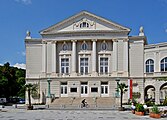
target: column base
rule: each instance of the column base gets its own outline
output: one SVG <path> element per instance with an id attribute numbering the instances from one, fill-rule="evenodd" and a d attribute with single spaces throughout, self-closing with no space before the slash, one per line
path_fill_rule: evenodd
<path id="1" fill-rule="evenodd" d="M 47 105 L 51 104 L 52 100 L 52 98 L 48 97 L 46 99 L 46 103 Z"/>

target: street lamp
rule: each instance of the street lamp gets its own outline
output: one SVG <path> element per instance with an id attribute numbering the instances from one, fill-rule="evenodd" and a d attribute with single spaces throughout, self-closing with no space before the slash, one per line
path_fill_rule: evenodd
<path id="1" fill-rule="evenodd" d="M 51 81 L 50 76 L 47 80 L 48 84 L 48 98 L 51 98 L 50 85 L 50 84 L 52 80 Z"/>
<path id="2" fill-rule="evenodd" d="M 116 78 L 115 80 L 117 83 L 116 93 L 115 96 L 118 97 L 119 97 L 119 90 L 118 86 L 119 84 L 120 78 Z"/>

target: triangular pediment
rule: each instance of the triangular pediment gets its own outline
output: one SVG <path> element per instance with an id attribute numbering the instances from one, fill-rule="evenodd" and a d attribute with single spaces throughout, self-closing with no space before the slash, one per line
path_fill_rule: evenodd
<path id="1" fill-rule="evenodd" d="M 86 11 L 83 11 L 79 13 L 58 23 L 39 32 L 42 34 L 50 34 L 59 33 L 68 32 L 85 31 L 117 31 L 124 31 L 129 32 L 130 30 L 130 29 L 113 22 L 103 18 L 95 15 Z"/>

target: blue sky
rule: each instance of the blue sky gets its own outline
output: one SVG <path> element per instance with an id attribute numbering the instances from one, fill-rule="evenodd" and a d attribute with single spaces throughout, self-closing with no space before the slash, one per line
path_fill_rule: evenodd
<path id="1" fill-rule="evenodd" d="M 130 35 L 138 35 L 140 25 L 144 27 L 145 34 L 147 37 L 148 43 L 150 44 L 162 42 L 167 42 L 167 0 L 0 0 L 0 44 L 0 64 L 4 64 L 6 62 L 10 62 L 11 65 L 25 65 L 25 47 L 24 40 L 27 30 L 31 30 L 31 36 L 34 38 L 40 38 L 39 31 L 65 19 L 83 10 L 85 10 L 113 21 L 129 28 L 131 28 L 131 31 Z"/>

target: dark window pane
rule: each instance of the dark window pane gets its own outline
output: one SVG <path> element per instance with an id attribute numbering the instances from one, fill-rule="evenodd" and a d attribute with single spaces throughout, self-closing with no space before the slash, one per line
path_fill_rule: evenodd
<path id="1" fill-rule="evenodd" d="M 92 87 L 91 90 L 91 92 L 98 92 L 98 88 L 96 87 Z"/>
<path id="2" fill-rule="evenodd" d="M 164 71 L 164 64 L 161 64 L 161 71 Z"/>
<path id="3" fill-rule="evenodd" d="M 85 86 L 85 94 L 87 94 L 87 86 Z"/>
<path id="4" fill-rule="evenodd" d="M 77 92 L 77 88 L 71 88 L 70 91 L 73 92 Z"/>
<path id="5" fill-rule="evenodd" d="M 81 86 L 81 94 L 83 94 L 83 86 Z"/>
<path id="6" fill-rule="evenodd" d="M 108 87 L 106 85 L 105 90 L 106 95 L 108 92 Z"/>
<path id="7" fill-rule="evenodd" d="M 65 86 L 65 94 L 67 94 L 67 86 Z"/>
<path id="8" fill-rule="evenodd" d="M 146 72 L 149 72 L 149 65 L 146 65 Z"/>
<path id="9" fill-rule="evenodd" d="M 101 92 L 103 95 L 104 91 L 104 86 L 101 86 Z"/>
<path id="10" fill-rule="evenodd" d="M 63 87 L 61 87 L 61 94 L 63 94 Z"/>

